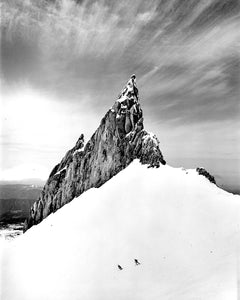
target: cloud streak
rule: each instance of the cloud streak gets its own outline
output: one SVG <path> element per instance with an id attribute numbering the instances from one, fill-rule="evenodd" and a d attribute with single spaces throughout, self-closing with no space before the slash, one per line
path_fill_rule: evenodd
<path id="1" fill-rule="evenodd" d="M 79 107 L 76 111 L 101 117 L 114 100 L 113 95 L 117 95 L 123 84 L 131 73 L 136 73 L 143 107 L 146 119 L 151 120 L 150 124 L 160 136 L 166 134 L 153 124 L 159 124 L 159 119 L 164 124 L 169 124 L 164 128 L 169 132 L 177 127 L 194 126 L 199 134 L 204 132 L 208 141 L 210 134 L 220 136 L 223 131 L 223 139 L 227 140 L 228 131 L 224 131 L 224 126 L 230 122 L 232 130 L 237 129 L 240 112 L 239 96 L 240 92 L 240 4 L 238 0 L 165 0 L 111 1 L 107 0 L 93 1 L 80 1 L 66 0 L 46 1 L 26 0 L 20 1 L 8 0 L 1 4 L 2 15 L 1 28 L 1 46 L 3 94 L 7 94 L 14 88 L 27 85 L 36 90 L 46 93 L 50 102 L 57 98 L 58 105 Z M 237 133 L 232 145 L 238 152 L 237 141 Z M 210 129 L 209 134 L 204 128 L 204 124 L 208 124 Z M 99 120 L 92 119 L 92 124 L 97 125 Z M 200 147 L 206 146 L 203 141 Z"/>
<path id="2" fill-rule="evenodd" d="M 4 16 L 2 23 L 3 47 L 2 51 L 3 71 L 2 77 L 8 83 L 25 79 L 35 86 L 50 90 L 66 97 L 82 94 L 91 93 L 95 88 L 103 90 L 105 99 L 109 99 L 105 94 L 105 89 L 109 86 L 112 94 L 117 88 L 116 82 L 126 80 L 130 73 L 136 72 L 139 78 L 140 85 L 149 90 L 150 94 L 154 92 L 161 95 L 168 94 L 170 87 L 183 90 L 196 99 L 202 95 L 206 89 L 209 95 L 218 96 L 229 89 L 236 90 L 239 86 L 239 51 L 240 35 L 238 30 L 239 22 L 238 13 L 240 8 L 237 1 L 166 1 L 136 1 L 132 2 L 120 1 L 116 2 L 102 1 L 84 1 L 79 4 L 74 1 L 67 0 L 50 2 L 26 0 L 19 4 L 14 1 L 9 1 L 2 5 Z M 228 77 L 234 77 L 231 89 L 228 85 L 229 81 Z M 226 14 L 222 14 L 225 8 Z M 192 91 L 188 90 L 191 85 Z"/>

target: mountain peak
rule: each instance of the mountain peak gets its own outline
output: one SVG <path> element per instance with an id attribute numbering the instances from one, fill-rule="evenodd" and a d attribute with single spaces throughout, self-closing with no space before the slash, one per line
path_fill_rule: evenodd
<path id="1" fill-rule="evenodd" d="M 111 109 L 112 112 L 116 113 L 116 119 L 118 131 L 119 138 L 123 138 L 127 134 L 137 129 L 142 130 L 144 126 L 143 125 L 143 115 L 141 107 L 140 107 L 138 90 L 136 84 L 136 77 L 134 73 L 125 85 Z"/>
<path id="2" fill-rule="evenodd" d="M 136 76 L 134 73 L 129 79 L 119 95 L 118 98 L 119 99 L 126 97 L 136 97 L 138 101 L 138 91 L 136 83 Z"/>
<path id="3" fill-rule="evenodd" d="M 75 146 L 67 152 L 59 164 L 54 167 L 45 185 L 39 198 L 33 205 L 30 210 L 29 217 L 26 223 L 26 229 L 40 222 L 50 214 L 80 195 L 84 192 L 93 187 L 97 188 L 99 187 L 129 165 L 136 157 L 142 164 L 146 164 L 150 167 L 159 167 L 161 163 L 166 164 L 159 147 L 159 142 L 156 136 L 144 130 L 143 119 L 143 113 L 139 101 L 139 95 L 136 83 L 136 77 L 134 73 L 128 81 L 119 95 L 113 106 L 109 109 L 101 121 L 99 126 L 88 142 L 84 145 L 84 136 L 81 134 Z"/>

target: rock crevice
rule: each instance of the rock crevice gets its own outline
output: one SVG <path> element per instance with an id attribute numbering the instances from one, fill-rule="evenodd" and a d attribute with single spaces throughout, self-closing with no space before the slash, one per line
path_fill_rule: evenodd
<path id="1" fill-rule="evenodd" d="M 139 95 L 136 83 L 136 78 L 133 74 L 115 102 L 103 118 L 99 126 L 88 142 L 84 145 L 84 136 L 81 134 L 75 146 L 70 150 L 66 154 L 59 164 L 54 167 L 43 189 L 39 198 L 33 205 L 30 210 L 29 217 L 26 223 L 26 230 L 39 223 L 50 214 L 80 195 L 87 190 L 93 187 L 99 187 L 131 163 L 135 158 L 139 159 L 142 164 L 146 164 L 150 167 L 158 167 L 166 162 L 165 161 L 159 147 L 159 142 L 156 136 L 144 130 L 143 119 L 143 114 L 139 100 Z"/>

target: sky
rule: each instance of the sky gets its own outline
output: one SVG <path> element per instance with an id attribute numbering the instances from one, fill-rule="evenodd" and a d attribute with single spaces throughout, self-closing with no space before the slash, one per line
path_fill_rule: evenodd
<path id="1" fill-rule="evenodd" d="M 135 73 L 140 94 L 140 100 L 144 115 L 145 129 L 155 133 L 160 141 L 160 147 L 168 164 L 173 166 L 190 168 L 201 166 L 209 170 L 216 178 L 218 184 L 228 190 L 240 193 L 240 46 L 240 0 L 234 0 L 123 0 L 116 1 L 58 0 L 1 0 L 1 7 L 1 142 L 1 179 L 8 180 L 28 178 L 37 178 L 46 179 L 51 170 L 75 143 L 82 132 L 88 139 L 96 129 L 107 110 L 112 106 L 120 91 L 131 74 Z"/>

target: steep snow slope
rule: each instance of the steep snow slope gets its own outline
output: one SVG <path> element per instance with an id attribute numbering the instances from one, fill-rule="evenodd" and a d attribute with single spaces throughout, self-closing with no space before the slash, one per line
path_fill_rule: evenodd
<path id="1" fill-rule="evenodd" d="M 32 228 L 10 245 L 5 253 L 2 274 L 2 300 L 89 300 L 113 300 L 190 299 L 217 299 L 225 300 L 237 299 L 238 285 L 238 249 L 240 214 L 240 197 L 228 193 L 220 189 L 193 170 L 176 169 L 166 165 L 158 169 L 149 169 L 135 160 L 132 164 L 98 189 L 91 189 L 46 219 L 40 224 Z M 139 260 L 142 265 L 134 266 L 134 258 Z M 117 267 L 118 263 L 124 268 L 121 272 Z"/>

